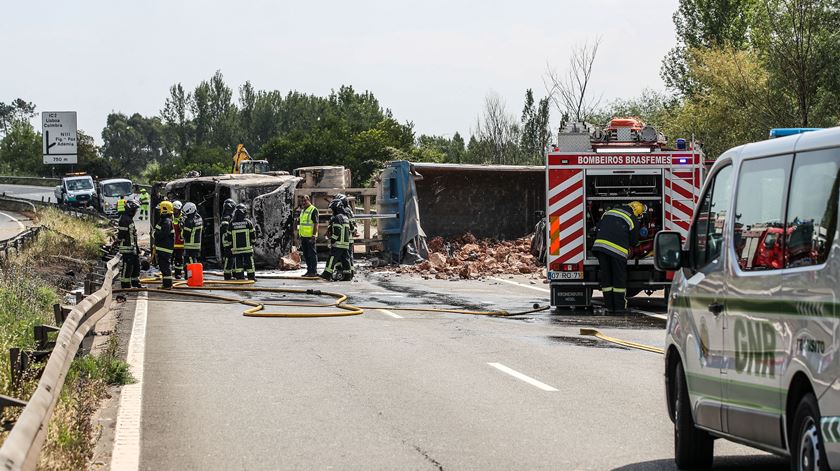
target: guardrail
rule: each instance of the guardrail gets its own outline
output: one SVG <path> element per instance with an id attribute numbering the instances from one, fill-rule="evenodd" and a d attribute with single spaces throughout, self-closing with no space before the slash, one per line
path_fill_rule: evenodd
<path id="1" fill-rule="evenodd" d="M 34 226 L 8 239 L 0 240 L 0 251 L 4 257 L 8 257 L 10 250 L 20 251 L 31 243 L 37 237 L 41 230 L 41 226 Z"/>
<path id="2" fill-rule="evenodd" d="M 21 185 L 52 187 L 59 185 L 61 182 L 61 178 L 38 177 L 16 176 L 0 176 L 0 184 Z"/>
<path id="3" fill-rule="evenodd" d="M 111 221 L 108 217 L 89 207 L 85 208 L 80 208 L 62 205 L 49 201 L 42 201 L 19 198 L 7 195 L 4 193 L 0 195 L 0 208 L 18 212 L 36 212 L 38 208 L 52 207 L 63 211 L 71 215 L 84 219 L 94 219 L 106 221 Z"/>
<path id="4" fill-rule="evenodd" d="M 117 256 L 107 262 L 105 275 L 101 287 L 78 303 L 66 317 L 59 331 L 53 348 L 35 391 L 30 399 L 25 402 L 19 399 L 0 397 L 0 408 L 7 406 L 25 406 L 20 416 L 0 449 L 0 468 L 9 471 L 27 471 L 36 469 L 39 456 L 48 431 L 48 425 L 71 364 L 83 341 L 96 324 L 105 314 L 110 303 L 113 283 L 121 257 Z"/>

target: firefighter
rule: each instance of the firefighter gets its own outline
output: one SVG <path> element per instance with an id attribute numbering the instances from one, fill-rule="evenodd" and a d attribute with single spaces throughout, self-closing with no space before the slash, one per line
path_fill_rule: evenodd
<path id="1" fill-rule="evenodd" d="M 353 266 L 350 251 L 352 237 L 350 219 L 346 213 L 347 211 L 341 198 L 336 197 L 330 204 L 329 208 L 333 212 L 329 222 L 328 233 L 330 244 L 330 256 L 324 271 L 320 276 L 325 279 L 331 281 L 335 279 L 347 281 L 351 280 L 353 276 Z"/>
<path id="2" fill-rule="evenodd" d="M 181 279 L 184 266 L 184 242 L 181 231 L 181 216 L 182 202 L 177 200 L 172 203 L 174 213 L 172 220 L 173 226 L 175 233 L 175 240 L 173 257 L 172 259 L 174 275 L 175 279 Z"/>
<path id="3" fill-rule="evenodd" d="M 319 213 L 316 207 L 312 204 L 310 195 L 303 195 L 301 198 L 301 213 L 299 218 L 298 231 L 301 242 L 301 248 L 307 268 L 307 270 L 303 277 L 317 277 L 317 262 L 316 241 L 318 234 L 318 223 Z"/>
<path id="4" fill-rule="evenodd" d="M 232 279 L 233 269 L 233 259 L 230 251 L 230 247 L 225 244 L 230 227 L 231 219 L 236 206 L 235 202 L 229 198 L 224 201 L 222 210 L 220 227 L 219 231 L 222 244 L 221 250 L 222 258 L 222 263 L 224 279 L 228 280 Z"/>
<path id="5" fill-rule="evenodd" d="M 184 244 L 185 263 L 190 264 L 199 263 L 201 254 L 201 250 L 203 227 L 203 221 L 200 215 L 198 214 L 196 205 L 191 202 L 187 202 L 182 209 L 181 233 Z"/>
<path id="6" fill-rule="evenodd" d="M 141 188 L 139 196 L 140 208 L 140 215 L 139 220 L 149 219 L 149 213 L 150 197 L 144 188 Z"/>
<path id="7" fill-rule="evenodd" d="M 119 243 L 119 250 L 122 256 L 122 269 L 120 281 L 122 289 L 133 288 L 142 288 L 139 279 L 140 269 L 139 248 L 136 229 L 133 219 L 139 207 L 134 201 L 127 201 L 124 210 L 120 217 L 118 223 L 118 234 L 117 239 Z"/>
<path id="8" fill-rule="evenodd" d="M 605 212 L 597 226 L 597 236 L 592 249 L 599 261 L 599 282 L 607 311 L 614 314 L 626 313 L 627 309 L 626 295 L 627 277 L 627 260 L 633 247 L 637 245 L 641 217 L 647 210 L 645 205 L 637 201 L 626 204 L 620 205 Z"/>
<path id="9" fill-rule="evenodd" d="M 246 274 L 248 279 L 255 280 L 255 265 L 253 253 L 253 243 L 256 236 L 254 227 L 251 221 L 246 218 L 246 206 L 243 204 L 238 204 L 235 209 L 228 228 L 225 234 L 227 238 L 223 241 L 230 251 L 233 261 L 233 275 L 234 279 L 244 279 Z"/>
<path id="10" fill-rule="evenodd" d="M 171 289 L 173 284 L 172 269 L 172 256 L 174 251 L 175 237 L 175 232 L 172 220 L 174 210 L 172 202 L 166 201 L 162 201 L 159 206 L 160 216 L 154 230 L 154 243 L 158 266 L 163 277 L 162 287 L 165 289 Z"/>

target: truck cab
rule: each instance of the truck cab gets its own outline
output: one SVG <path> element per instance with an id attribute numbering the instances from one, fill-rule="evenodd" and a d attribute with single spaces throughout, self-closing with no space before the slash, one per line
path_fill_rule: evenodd
<path id="1" fill-rule="evenodd" d="M 60 185 L 55 187 L 54 192 L 56 199 L 59 204 L 81 207 L 86 207 L 92 205 L 97 195 L 92 177 L 82 174 L 72 174 L 62 178 Z"/>
<path id="2" fill-rule="evenodd" d="M 112 217 L 117 215 L 117 203 L 120 198 L 124 196 L 126 200 L 132 199 L 133 191 L 133 184 L 131 180 L 125 179 L 108 179 L 99 181 L 97 185 L 98 192 L 97 193 L 98 197 L 94 203 L 95 207 L 105 214 Z"/>

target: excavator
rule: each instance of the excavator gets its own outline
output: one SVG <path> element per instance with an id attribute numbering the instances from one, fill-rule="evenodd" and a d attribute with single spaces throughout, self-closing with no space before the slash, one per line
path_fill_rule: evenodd
<path id="1" fill-rule="evenodd" d="M 236 174 L 262 174 L 270 171 L 268 160 L 253 160 L 243 144 L 238 144 L 236 151 L 232 159 L 233 161 L 231 173 Z"/>

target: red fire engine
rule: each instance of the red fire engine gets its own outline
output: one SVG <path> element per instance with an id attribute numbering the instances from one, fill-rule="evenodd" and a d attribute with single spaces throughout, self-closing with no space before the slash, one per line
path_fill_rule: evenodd
<path id="1" fill-rule="evenodd" d="M 598 263 L 591 251 L 596 235 L 596 226 L 604 212 L 619 204 L 640 200 L 649 207 L 640 227 L 640 244 L 632 252 L 628 260 L 628 298 L 644 291 L 648 294 L 669 287 L 671 274 L 656 271 L 653 266 L 652 245 L 654 235 L 661 230 L 675 230 L 687 234 L 705 173 L 703 150 L 683 139 L 678 139 L 674 149 L 666 147 L 665 137 L 654 128 L 635 118 L 612 119 L 605 129 L 597 129 L 585 123 L 574 123 L 559 132 L 557 145 L 547 156 L 547 267 L 551 290 L 551 306 L 556 307 L 589 307 L 593 290 L 598 288 Z"/>

